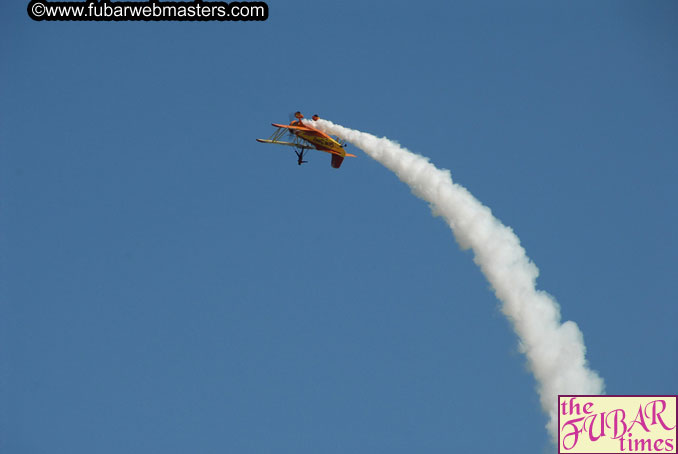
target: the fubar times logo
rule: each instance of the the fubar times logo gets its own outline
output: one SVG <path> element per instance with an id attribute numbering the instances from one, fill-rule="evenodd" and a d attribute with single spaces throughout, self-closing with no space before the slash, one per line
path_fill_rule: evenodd
<path id="1" fill-rule="evenodd" d="M 558 454 L 597 454 L 657 453 L 676 454 L 678 430 L 676 424 L 678 417 L 678 396 L 638 396 L 558 395 L 558 402 Z"/>

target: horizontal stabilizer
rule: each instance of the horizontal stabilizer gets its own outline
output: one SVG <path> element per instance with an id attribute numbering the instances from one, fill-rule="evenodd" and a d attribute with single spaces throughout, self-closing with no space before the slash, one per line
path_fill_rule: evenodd
<path id="1" fill-rule="evenodd" d="M 348 153 L 336 151 L 325 148 L 315 148 L 321 151 L 326 152 L 335 155 L 345 157 L 357 157 L 356 155 Z"/>

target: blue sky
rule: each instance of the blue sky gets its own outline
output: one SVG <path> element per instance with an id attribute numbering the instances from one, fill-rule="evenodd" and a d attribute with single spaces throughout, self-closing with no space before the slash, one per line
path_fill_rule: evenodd
<path id="1" fill-rule="evenodd" d="M 609 394 L 676 394 L 678 369 L 676 233 L 678 80 L 678 9 L 673 2 L 476 3 L 346 2 L 269 2 L 269 19 L 262 23 L 38 23 L 27 18 L 26 1 L 12 0 L 0 5 L 0 316 L 0 447 L 11 453 L 272 452 L 536 452 L 551 451 L 535 387 L 510 326 L 470 253 L 459 250 L 449 229 L 393 175 L 359 151 L 336 172 L 318 151 L 300 168 L 291 150 L 255 143 L 296 110 L 395 140 L 447 170 L 517 233 L 541 273 L 537 284 L 560 302 L 564 319 L 576 321 L 584 335 L 591 367 L 604 376 Z"/>

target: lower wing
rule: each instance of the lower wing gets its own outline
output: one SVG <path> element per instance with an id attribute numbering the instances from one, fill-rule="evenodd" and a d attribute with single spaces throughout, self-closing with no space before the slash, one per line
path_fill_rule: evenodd
<path id="1" fill-rule="evenodd" d="M 283 145 L 290 146 L 297 148 L 304 149 L 311 149 L 315 147 L 313 147 L 306 145 L 299 144 L 291 142 L 287 142 L 272 140 L 260 139 L 256 139 L 257 142 L 263 143 L 267 143 Z"/>

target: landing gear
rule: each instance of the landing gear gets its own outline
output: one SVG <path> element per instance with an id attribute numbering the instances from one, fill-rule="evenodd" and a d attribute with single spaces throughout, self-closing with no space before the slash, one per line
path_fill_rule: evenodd
<path id="1" fill-rule="evenodd" d="M 301 151 L 297 151 L 295 148 L 295 153 L 297 154 L 298 158 L 298 165 L 302 165 L 303 163 L 307 163 L 308 161 L 303 160 L 304 154 L 304 149 L 299 150 Z"/>

